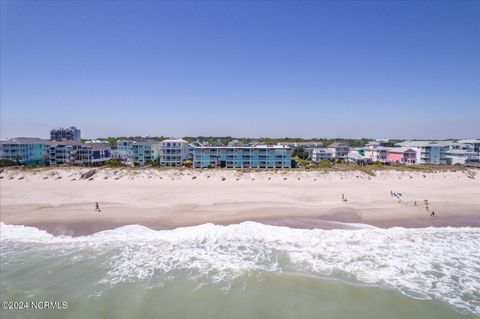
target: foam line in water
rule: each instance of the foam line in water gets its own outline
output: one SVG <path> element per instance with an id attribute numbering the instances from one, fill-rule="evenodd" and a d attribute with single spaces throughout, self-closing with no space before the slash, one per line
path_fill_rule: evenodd
<path id="1" fill-rule="evenodd" d="M 170 230 L 155 231 L 143 226 L 131 225 L 82 237 L 54 236 L 32 227 L 0 224 L 1 251 L 2 263 L 8 263 L 9 258 L 16 257 L 25 249 L 34 246 L 36 250 L 55 249 L 57 255 L 62 253 L 74 263 L 86 257 L 73 253 L 80 250 L 89 250 L 88 256 L 105 254 L 110 257 L 98 267 L 106 270 L 101 282 L 113 285 L 121 282 L 148 279 L 159 282 L 178 273 L 185 273 L 201 282 L 208 280 L 219 282 L 227 282 L 253 270 L 300 274 L 311 276 L 325 276 L 351 282 L 358 282 L 392 287 L 412 297 L 422 299 L 435 298 L 448 303 L 456 308 L 480 315 L 480 251 L 477 246 L 480 241 L 480 228 L 432 228 L 416 229 L 394 228 L 387 229 L 329 230 L 292 229 L 287 227 L 272 226 L 251 222 L 225 226 L 207 224 Z"/>

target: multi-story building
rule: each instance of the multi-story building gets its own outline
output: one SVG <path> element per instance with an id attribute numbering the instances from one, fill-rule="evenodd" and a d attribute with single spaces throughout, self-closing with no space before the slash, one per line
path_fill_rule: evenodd
<path id="1" fill-rule="evenodd" d="M 131 140 L 117 140 L 116 145 L 116 149 L 120 151 L 124 151 L 130 153 L 132 152 L 132 144 L 135 142 Z"/>
<path id="2" fill-rule="evenodd" d="M 52 129 L 50 132 L 50 140 L 55 141 L 73 141 L 80 142 L 81 140 L 81 131 L 74 126 L 70 126 L 72 127 L 66 128 Z"/>
<path id="3" fill-rule="evenodd" d="M 183 165 L 183 161 L 189 158 L 189 149 L 188 142 L 182 139 L 168 139 L 162 141 L 160 147 L 160 158 L 159 156 L 161 166 L 179 166 Z"/>
<path id="4" fill-rule="evenodd" d="M 471 152 L 473 152 L 480 153 L 480 140 L 476 139 L 470 139 L 466 140 L 461 140 L 457 141 L 457 143 L 465 145 L 465 149 L 466 149 Z"/>
<path id="5" fill-rule="evenodd" d="M 65 141 L 61 142 L 53 142 L 50 147 L 49 152 L 49 157 L 50 165 L 79 165 L 98 166 L 103 164 L 107 161 L 111 159 L 111 152 L 110 147 L 102 144 L 84 144 L 73 141 Z"/>
<path id="6" fill-rule="evenodd" d="M 387 153 L 387 161 L 391 163 L 395 163 L 408 165 L 412 165 L 416 164 L 416 154 L 415 150 L 412 149 L 407 147 L 391 147 L 393 148 L 388 148 Z"/>
<path id="7" fill-rule="evenodd" d="M 312 161 L 318 163 L 322 161 L 323 160 L 331 160 L 333 157 L 332 151 L 330 149 L 324 148 L 315 148 L 312 150 L 311 159 Z"/>
<path id="8" fill-rule="evenodd" d="M 83 145 L 79 142 L 66 140 L 61 142 L 52 142 L 49 149 L 49 163 L 51 166 L 58 165 L 74 165 L 76 161 L 76 155 L 78 151 Z"/>
<path id="9" fill-rule="evenodd" d="M 383 163 L 387 163 L 387 153 L 388 149 L 387 147 L 379 146 L 371 146 L 364 149 L 364 156 L 373 160 L 371 161 L 379 161 Z"/>
<path id="10" fill-rule="evenodd" d="M 12 161 L 16 163 L 28 165 L 45 165 L 48 161 L 48 157 L 49 147 L 51 142 L 47 140 L 36 138 L 27 138 L 19 137 L 0 142 L 0 158 Z"/>
<path id="11" fill-rule="evenodd" d="M 440 164 L 447 164 L 445 156 L 445 152 L 449 147 L 445 145 L 436 141 L 406 141 L 398 144 L 401 146 L 410 148 L 416 152 L 416 164 L 431 164 L 435 165 Z"/>
<path id="12" fill-rule="evenodd" d="M 255 146 L 229 147 L 230 146 L 201 146 L 193 147 L 193 168 L 219 167 L 232 168 L 291 168 L 291 148 L 283 146 L 275 146 L 257 145 Z"/>
<path id="13" fill-rule="evenodd" d="M 328 149 L 332 152 L 332 156 L 337 159 L 347 158 L 345 157 L 347 157 L 349 152 L 350 152 L 350 147 L 347 145 L 342 143 L 338 143 L 336 142 L 330 145 L 329 145 Z"/>
<path id="14" fill-rule="evenodd" d="M 461 164 L 462 165 L 468 164 L 479 163 L 480 159 L 479 153 L 471 151 L 462 149 L 450 149 L 445 152 L 446 163 L 449 165 Z"/>
<path id="15" fill-rule="evenodd" d="M 142 166 L 146 165 L 148 162 L 157 161 L 159 160 L 160 145 L 159 141 L 148 140 L 146 141 L 135 141 L 132 145 L 132 161 L 135 165 Z"/>

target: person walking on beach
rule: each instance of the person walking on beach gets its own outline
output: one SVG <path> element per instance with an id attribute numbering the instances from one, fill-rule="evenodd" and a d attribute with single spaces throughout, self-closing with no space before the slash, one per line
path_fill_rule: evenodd
<path id="1" fill-rule="evenodd" d="M 97 201 L 95 204 L 95 211 L 97 212 L 101 212 L 101 210 Z"/>
<path id="2" fill-rule="evenodd" d="M 342 192 L 342 201 L 346 200 L 345 199 L 345 196 Z"/>

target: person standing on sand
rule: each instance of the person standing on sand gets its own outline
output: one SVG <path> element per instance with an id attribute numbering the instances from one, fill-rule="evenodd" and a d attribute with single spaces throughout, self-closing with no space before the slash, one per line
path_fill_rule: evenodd
<path id="1" fill-rule="evenodd" d="M 95 204 L 95 211 L 97 212 L 101 212 L 101 210 L 97 201 Z"/>
<path id="2" fill-rule="evenodd" d="M 342 201 L 346 200 L 345 199 L 345 196 L 342 192 Z"/>

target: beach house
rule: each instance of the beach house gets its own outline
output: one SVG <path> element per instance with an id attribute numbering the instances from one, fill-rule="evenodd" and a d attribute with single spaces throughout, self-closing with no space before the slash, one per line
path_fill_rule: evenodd
<path id="1" fill-rule="evenodd" d="M 29 138 L 19 137 L 0 142 L 0 158 L 2 159 L 9 160 L 16 163 L 27 165 L 45 165 L 48 161 L 49 148 L 51 141 L 38 138 Z"/>
<path id="2" fill-rule="evenodd" d="M 159 141 L 151 140 L 147 140 L 145 141 L 136 141 L 132 143 L 132 160 L 135 165 L 142 166 L 146 165 L 148 162 L 159 161 L 160 147 L 161 143 Z"/>
<path id="3" fill-rule="evenodd" d="M 277 145 L 273 146 L 267 145 L 256 145 L 254 146 L 241 146 L 237 147 L 227 146 L 196 146 L 192 148 L 193 156 L 193 167 L 196 168 L 223 167 L 228 168 L 291 168 L 291 148 Z"/>
<path id="4" fill-rule="evenodd" d="M 459 164 L 461 165 L 478 163 L 480 162 L 480 158 L 479 153 L 468 150 L 462 149 L 450 149 L 445 152 L 446 164 L 451 165 Z"/>
<path id="5" fill-rule="evenodd" d="M 160 154 L 159 158 L 161 166 L 183 166 L 183 161 L 189 158 L 189 149 L 188 142 L 182 139 L 166 139 L 161 142 L 160 147 Z"/>
<path id="6" fill-rule="evenodd" d="M 132 151 L 132 144 L 135 142 L 132 140 L 117 140 L 116 143 L 116 149 L 120 151 L 125 151 L 123 152 L 131 153 Z"/>
<path id="7" fill-rule="evenodd" d="M 341 143 L 336 142 L 328 146 L 328 149 L 331 151 L 333 158 L 338 159 L 346 158 L 350 150 L 350 148 L 348 145 Z"/>
<path id="8" fill-rule="evenodd" d="M 364 155 L 366 158 L 370 158 L 374 162 L 378 161 L 384 163 L 388 162 L 387 161 L 387 152 L 389 148 L 382 146 L 369 146 L 364 149 Z"/>
<path id="9" fill-rule="evenodd" d="M 330 149 L 321 147 L 323 148 L 315 148 L 312 150 L 311 157 L 312 162 L 320 163 L 322 160 L 331 160 L 333 157 L 332 151 Z"/>
<path id="10" fill-rule="evenodd" d="M 412 165 L 416 164 L 416 151 L 410 148 L 406 147 L 392 147 L 387 149 L 387 161 L 393 164 L 399 164 Z"/>

